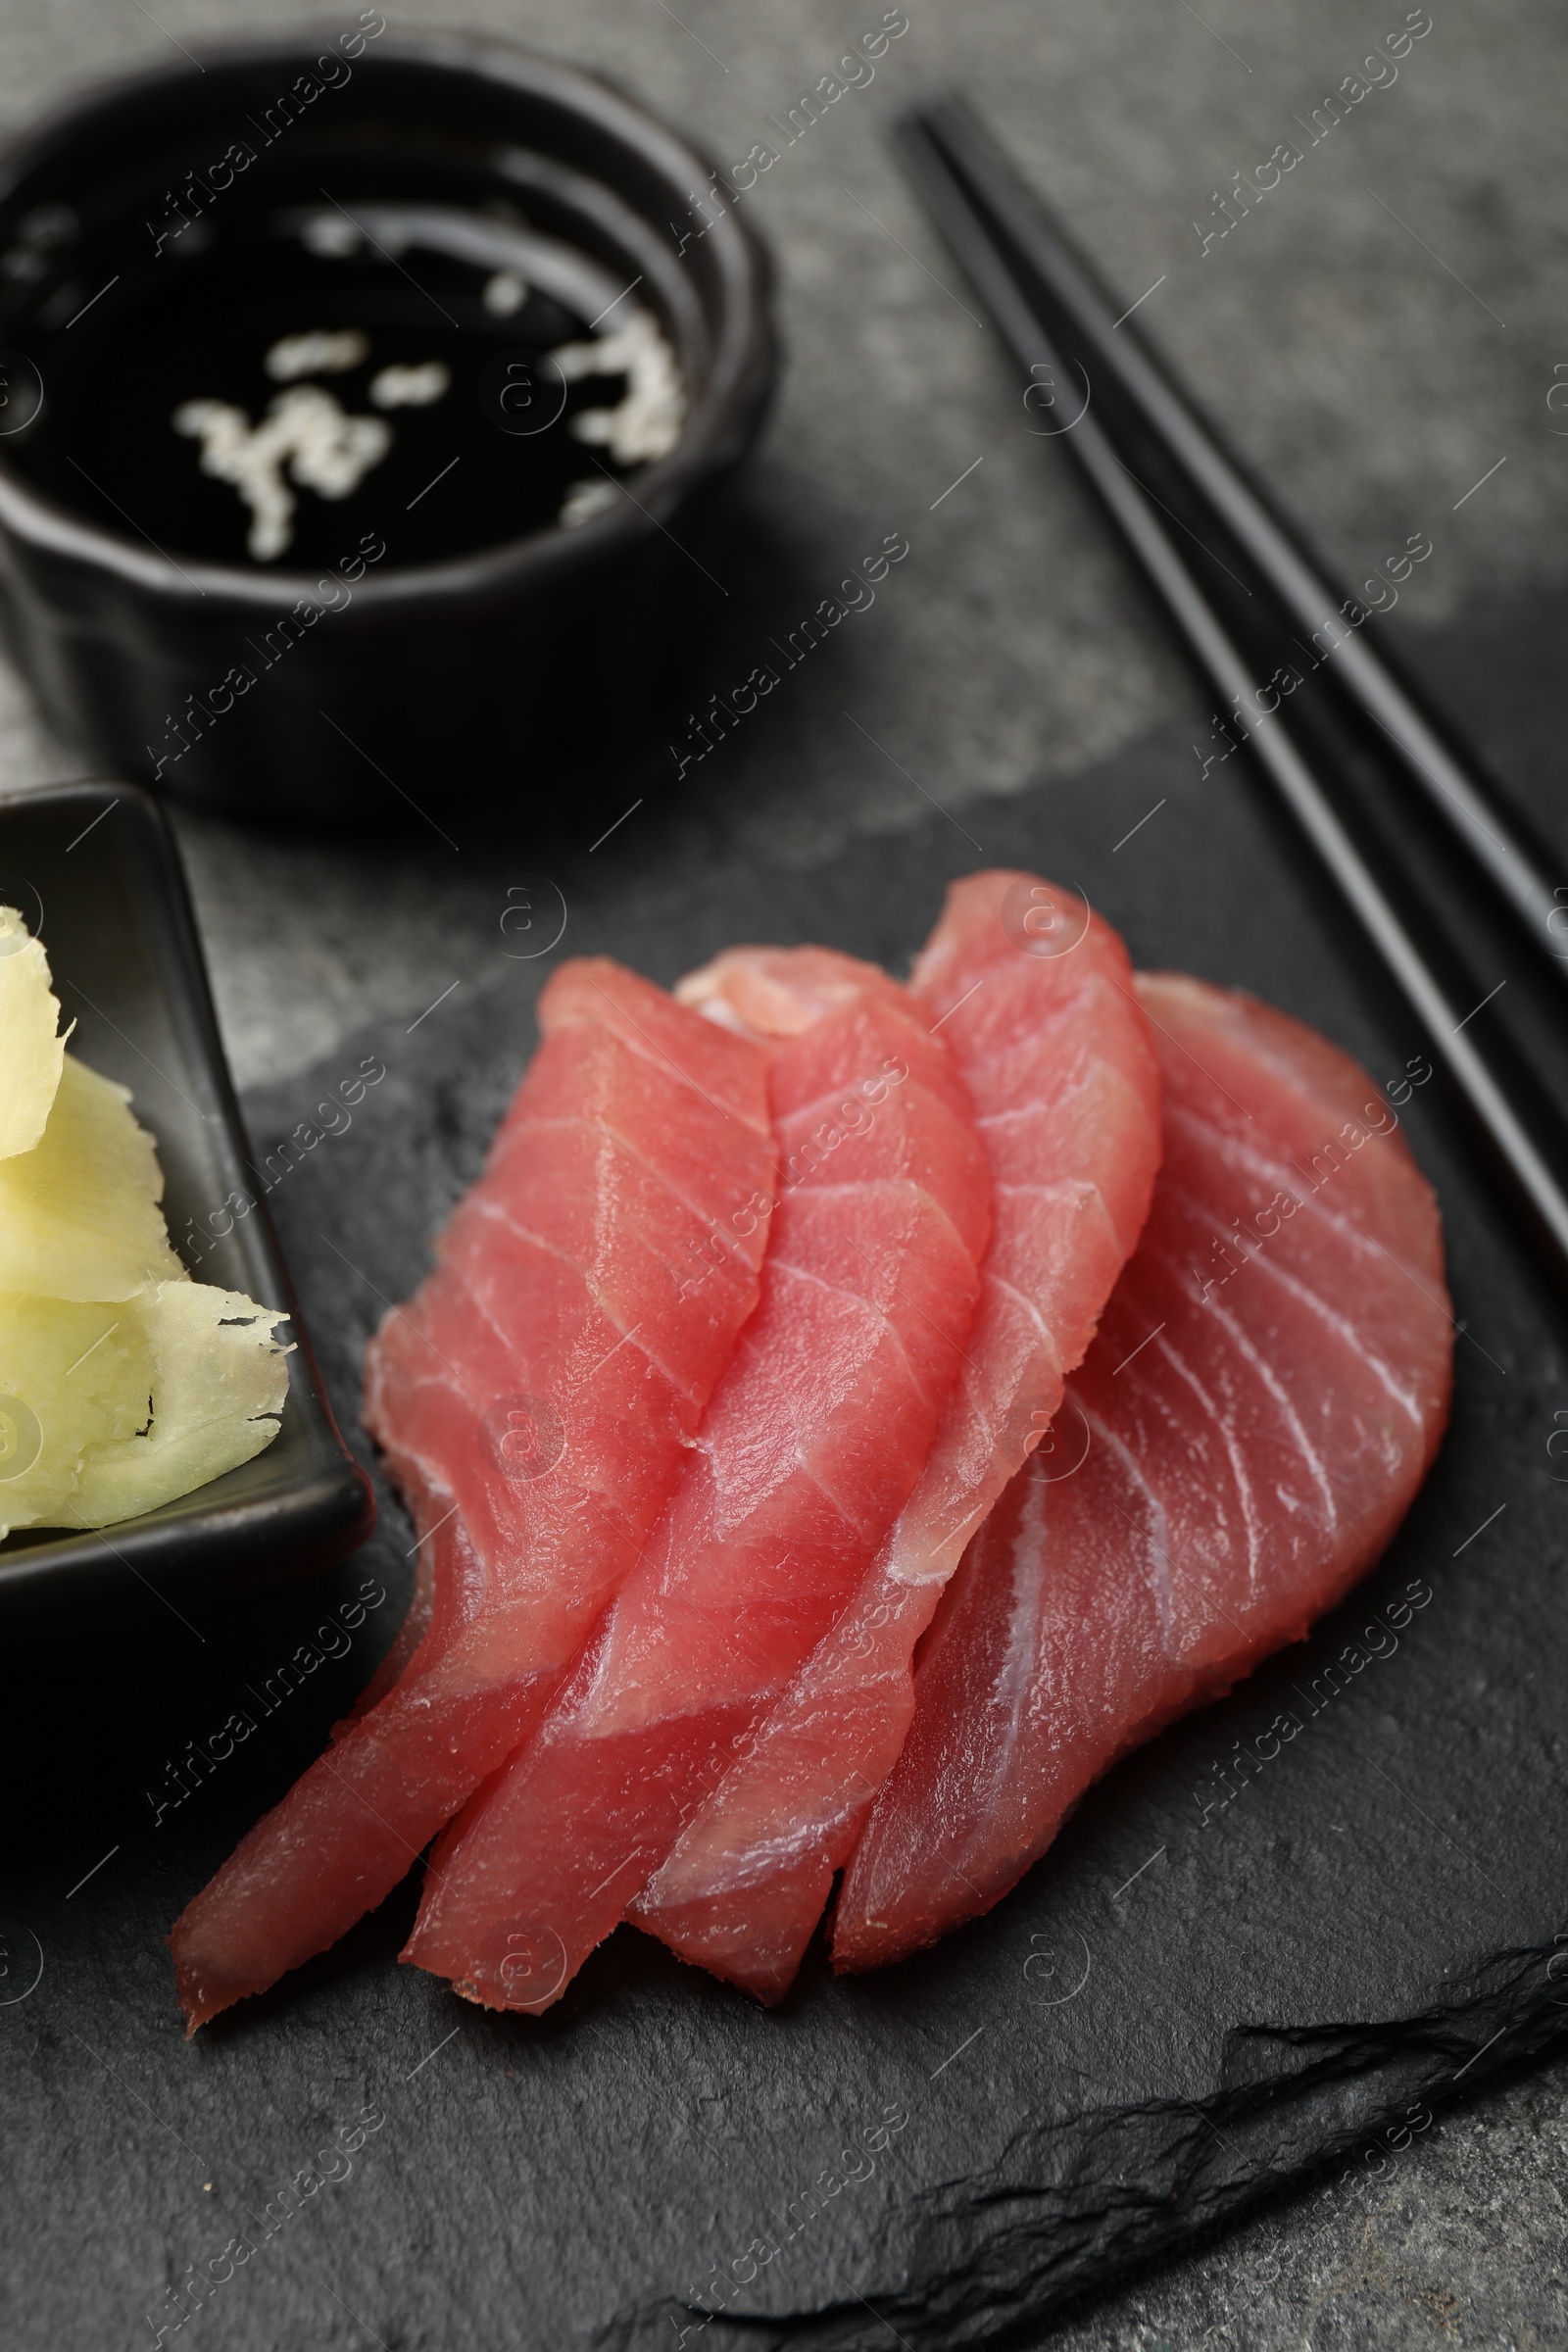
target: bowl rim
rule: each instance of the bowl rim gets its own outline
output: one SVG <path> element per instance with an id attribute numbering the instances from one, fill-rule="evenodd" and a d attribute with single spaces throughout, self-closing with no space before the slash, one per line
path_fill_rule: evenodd
<path id="1" fill-rule="evenodd" d="M 499 597 L 596 568 L 607 552 L 647 542 L 709 477 L 723 469 L 777 343 L 767 304 L 773 275 L 767 248 L 726 203 L 704 236 L 717 277 L 712 366 L 673 450 L 641 470 L 635 496 L 568 530 L 554 523 L 466 554 L 361 576 L 352 602 L 361 627 L 409 604 L 468 605 L 475 595 Z M 17 472 L 0 446 L 0 533 L 44 556 L 109 575 L 192 619 L 275 614 L 279 605 L 314 600 L 318 570 L 265 569 L 143 550 L 127 537 L 83 516 Z M 702 150 L 601 74 L 494 34 L 388 25 L 377 41 L 375 64 L 405 63 L 453 80 L 477 79 L 545 98 L 588 119 L 692 188 L 717 174 Z M 158 63 L 77 77 L 10 121 L 0 132 L 0 203 L 48 150 L 89 130 L 92 117 L 175 85 L 190 85 L 212 67 L 309 63 L 327 35 L 299 24 L 272 34 L 224 36 L 193 43 L 184 62 Z"/>

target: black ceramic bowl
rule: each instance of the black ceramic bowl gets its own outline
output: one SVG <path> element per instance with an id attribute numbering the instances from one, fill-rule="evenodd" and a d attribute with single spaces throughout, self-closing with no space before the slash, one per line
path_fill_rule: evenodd
<path id="1" fill-rule="evenodd" d="M 163 814 L 146 795 L 126 786 L 87 784 L 0 798 L 0 902 L 18 906 L 45 944 L 75 1054 L 130 1090 L 137 1119 L 154 1134 L 166 1181 L 164 1208 L 176 1248 L 194 1220 L 206 1228 L 222 1204 L 255 1192 L 254 1157 L 235 1103 L 178 857 Z M 289 1390 L 277 1437 L 253 1460 L 144 1516 L 94 1532 L 19 1529 L 0 1544 L 0 1613 L 40 1609 L 153 1621 L 169 1606 L 182 1609 L 337 1560 L 368 1537 L 375 1517 L 371 1489 L 339 1436 L 265 1205 L 260 1202 L 202 1253 L 195 1278 L 239 1291 L 292 1317 Z"/>
<path id="2" fill-rule="evenodd" d="M 707 564 L 727 479 L 755 434 L 776 370 L 765 254 L 688 144 L 592 76 L 487 40 L 382 29 L 369 10 L 351 32 L 232 42 L 91 88 L 13 133 L 0 153 L 0 627 L 54 724 L 97 765 L 191 797 L 282 817 L 382 822 L 461 794 L 525 814 L 564 812 L 561 782 L 657 735 L 682 665 L 723 607 Z"/>

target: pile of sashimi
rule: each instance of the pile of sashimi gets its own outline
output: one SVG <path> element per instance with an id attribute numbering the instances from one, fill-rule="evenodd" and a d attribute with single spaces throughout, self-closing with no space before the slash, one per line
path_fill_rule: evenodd
<path id="1" fill-rule="evenodd" d="M 87 1067 L 67 1048 L 45 950 L 15 909 L 0 905 L 0 1539 L 21 1528 L 93 1529 L 146 1514 L 256 1456 L 275 1436 L 287 1386 L 286 1350 L 272 1335 L 281 1317 L 241 1295 L 193 1282 L 172 1247 L 161 1208 L 164 1184 L 154 1143 L 132 1115 L 129 1092 Z"/>
<path id="2" fill-rule="evenodd" d="M 770 2004 L 786 1993 L 825 1914 L 838 1969 L 892 1963 L 1003 1899 L 1115 1758 L 1302 1635 L 1379 1558 L 1430 1466 L 1447 1416 L 1452 1337 L 1436 1203 L 1379 1089 L 1333 1045 L 1251 998 L 1173 975 L 1134 975 L 1120 938 L 1072 894 L 1025 873 L 984 871 L 956 883 L 908 981 L 828 949 L 734 948 L 667 993 L 607 959 L 565 962 L 542 992 L 539 1050 L 422 1285 L 368 1348 L 366 1417 L 420 1531 L 417 1593 L 394 1649 L 332 1743 L 186 1909 L 170 1937 L 190 2030 L 332 1944 L 427 1852 L 420 1908 L 403 1956 L 488 2007 L 542 2012 L 623 1920 Z"/>

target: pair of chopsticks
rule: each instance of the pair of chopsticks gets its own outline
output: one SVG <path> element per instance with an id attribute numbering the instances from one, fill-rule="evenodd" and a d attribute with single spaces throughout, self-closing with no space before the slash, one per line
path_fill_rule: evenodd
<path id="1" fill-rule="evenodd" d="M 1042 416 L 1061 401 L 1058 434 L 1106 507 L 1221 704 L 1249 713 L 1244 745 L 1315 852 L 1356 924 L 1401 991 L 1487 1160 L 1564 1299 L 1568 1301 L 1568 1196 L 1555 1169 L 1563 1154 L 1558 1119 L 1506 1041 L 1468 1028 L 1478 1009 L 1442 924 L 1387 877 L 1353 813 L 1333 795 L 1310 757 L 1307 697 L 1260 714 L 1260 662 L 1355 608 L 1323 575 L 1136 336 L 1061 233 L 1006 170 L 970 110 L 949 100 L 916 110 L 899 126 L 895 141 L 914 185 L 991 314 Z M 1341 621 L 1322 677 L 1343 727 L 1347 722 L 1485 884 L 1510 924 L 1568 986 L 1568 888 L 1559 898 L 1548 853 L 1526 832 L 1359 629 Z M 1210 560 L 1200 578 L 1170 521 Z"/>

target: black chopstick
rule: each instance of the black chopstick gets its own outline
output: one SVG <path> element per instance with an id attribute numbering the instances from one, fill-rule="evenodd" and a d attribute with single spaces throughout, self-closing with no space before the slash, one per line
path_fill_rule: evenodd
<path id="1" fill-rule="evenodd" d="M 1328 674 L 1344 697 L 1379 726 L 1416 792 L 1446 826 L 1564 983 L 1568 986 L 1568 883 L 1557 882 L 1553 857 L 1498 800 L 1438 727 L 1365 636 L 1345 626 L 1342 613 L 1359 600 L 1341 598 L 1140 342 L 1125 311 L 1120 317 L 1066 240 L 1004 169 L 969 108 L 951 98 L 918 110 L 911 120 L 935 149 L 970 205 L 1021 270 L 1022 280 L 1093 353 L 1096 375 L 1117 392 L 1207 512 L 1217 517 L 1294 625 L 1309 633 L 1341 627 Z"/>
<path id="2" fill-rule="evenodd" d="M 1568 1197 L 1517 1105 L 1529 1083 L 1500 1078 L 1495 1058 L 1464 1031 L 1472 1012 L 1460 1012 L 1293 738 L 1281 710 L 1257 721 L 1246 745 L 1317 854 L 1362 932 L 1377 952 L 1413 1009 L 1450 1087 L 1461 1102 L 1563 1298 L 1568 1301 Z M 1225 700 L 1249 693 L 1250 670 L 1147 496 L 1087 406 L 1063 437 L 1126 538 L 1203 671 Z M 920 122 L 909 121 L 896 134 L 901 154 L 918 191 L 979 292 L 1026 381 L 1068 380 L 1031 301 L 985 219 Z"/>

